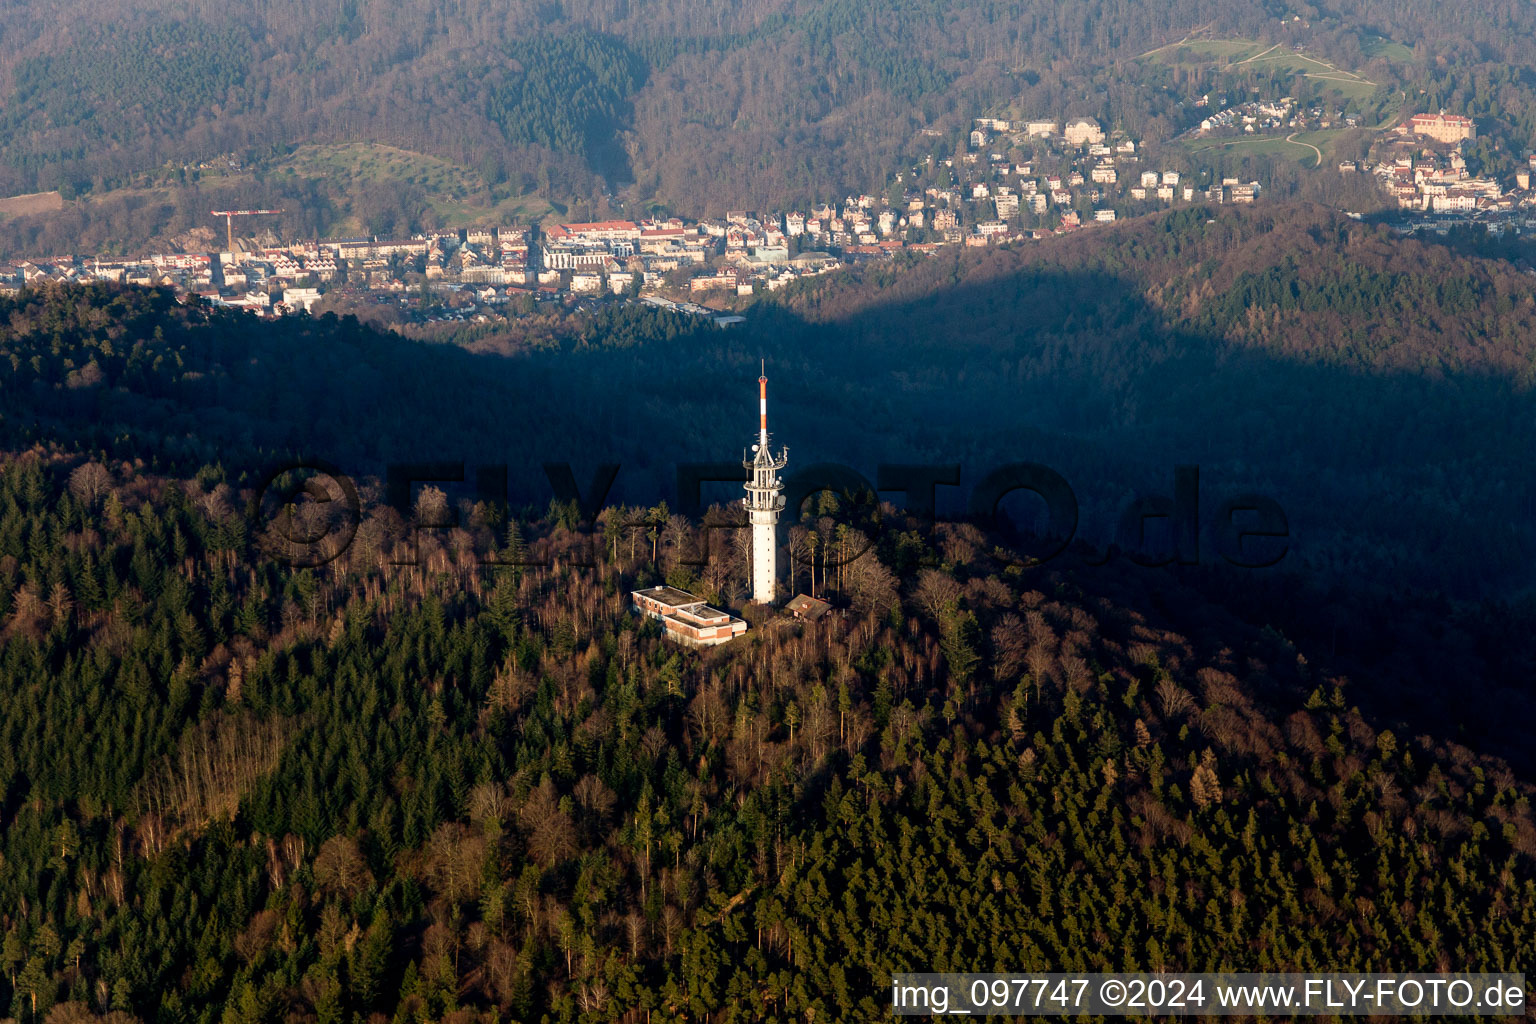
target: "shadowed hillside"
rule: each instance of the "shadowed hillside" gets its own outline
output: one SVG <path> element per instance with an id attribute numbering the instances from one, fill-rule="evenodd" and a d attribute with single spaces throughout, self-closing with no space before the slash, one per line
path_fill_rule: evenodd
<path id="1" fill-rule="evenodd" d="M 993 467 L 1022 458 L 1047 463 L 1067 477 L 1081 505 L 1081 536 L 1102 545 L 1117 541 L 1119 515 L 1138 494 L 1170 493 L 1175 465 L 1198 464 L 1205 510 L 1236 493 L 1263 492 L 1287 510 L 1294 540 L 1290 565 L 1360 586 L 1414 586 L 1466 596 L 1518 596 L 1529 587 L 1536 499 L 1523 463 L 1536 429 L 1528 391 L 1536 336 L 1536 280 L 1503 264 L 1408 241 L 1319 210 L 1283 208 L 1252 211 L 1182 211 L 1048 244 L 866 269 L 815 281 L 751 308 L 746 330 L 724 334 L 685 317 L 626 307 L 588 318 L 539 319 L 462 336 L 465 347 L 414 342 L 329 317 L 262 325 L 239 315 L 179 308 L 169 298 L 103 289 L 7 299 L 4 431 L 19 441 L 57 440 L 132 454 L 151 439 L 181 463 L 317 454 L 358 473 L 378 473 L 389 460 L 507 462 L 515 501 L 546 501 L 542 461 L 574 460 L 583 481 L 597 461 L 621 462 L 615 498 L 647 502 L 672 494 L 676 461 L 734 459 L 751 427 L 751 380 L 759 355 L 769 358 L 775 429 L 804 462 L 843 461 L 874 481 L 880 462 L 962 463 L 962 490 L 940 489 L 941 508 L 959 513 L 967 490 Z"/>

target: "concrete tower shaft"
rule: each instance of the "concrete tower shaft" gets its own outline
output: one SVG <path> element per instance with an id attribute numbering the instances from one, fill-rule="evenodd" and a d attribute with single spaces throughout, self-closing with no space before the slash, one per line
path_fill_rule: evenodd
<path id="1" fill-rule="evenodd" d="M 778 558 L 777 525 L 779 514 L 784 507 L 783 485 L 777 473 L 787 465 L 787 447 L 776 456 L 770 452 L 767 418 L 766 374 L 759 377 L 759 405 L 760 417 L 758 439 L 749 457 L 744 457 L 743 465 L 748 471 L 747 494 L 743 501 L 751 527 L 751 579 L 752 601 L 771 605 L 776 599 L 777 563 Z"/>

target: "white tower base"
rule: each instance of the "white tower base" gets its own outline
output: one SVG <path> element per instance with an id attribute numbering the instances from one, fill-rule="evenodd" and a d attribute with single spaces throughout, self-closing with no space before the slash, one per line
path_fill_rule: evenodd
<path id="1" fill-rule="evenodd" d="M 771 605 L 776 599 L 776 527 L 777 511 L 754 509 L 750 511 L 751 530 L 751 563 L 752 601 Z"/>

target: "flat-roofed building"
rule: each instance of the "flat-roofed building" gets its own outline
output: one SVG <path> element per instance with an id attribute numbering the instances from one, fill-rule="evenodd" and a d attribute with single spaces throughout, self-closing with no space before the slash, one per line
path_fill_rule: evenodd
<path id="1" fill-rule="evenodd" d="M 744 633 L 747 628 L 746 622 L 711 606 L 691 593 L 664 585 L 632 592 L 632 604 L 637 613 L 660 621 L 667 637 L 692 646 L 712 646 L 724 643 Z"/>

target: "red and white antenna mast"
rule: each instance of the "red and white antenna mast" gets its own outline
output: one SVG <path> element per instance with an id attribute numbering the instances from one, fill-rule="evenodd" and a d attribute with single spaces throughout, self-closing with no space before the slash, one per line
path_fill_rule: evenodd
<path id="1" fill-rule="evenodd" d="M 767 379 L 765 373 L 765 359 L 760 372 L 759 382 L 760 402 L 760 418 L 759 445 L 766 449 L 768 443 L 767 420 L 767 400 L 766 393 Z"/>

